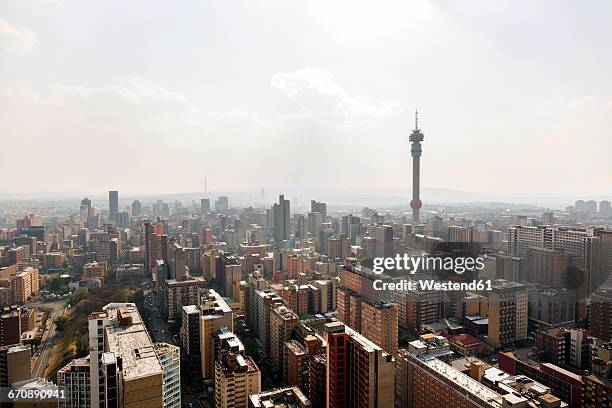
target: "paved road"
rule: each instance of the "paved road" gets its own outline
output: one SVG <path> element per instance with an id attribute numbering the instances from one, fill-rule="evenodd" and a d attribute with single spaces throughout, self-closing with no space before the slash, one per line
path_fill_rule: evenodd
<path id="1" fill-rule="evenodd" d="M 36 360 L 32 372 L 32 377 L 34 378 L 38 377 L 45 378 L 44 375 L 49 363 L 52 353 L 53 346 L 56 339 L 56 328 L 53 323 L 55 319 L 63 314 L 65 309 L 65 300 L 53 301 L 55 302 L 37 301 L 36 299 L 27 303 L 27 307 L 33 307 L 39 309 L 45 309 L 50 311 L 49 315 L 47 319 L 47 327 L 40 346 L 40 354 Z"/>
<path id="2" fill-rule="evenodd" d="M 169 330 L 170 325 L 164 320 L 154 301 L 154 297 L 152 291 L 145 296 L 144 306 L 145 310 L 141 311 L 147 327 L 154 342 L 164 342 L 178 345 L 178 342 L 175 342 Z"/>

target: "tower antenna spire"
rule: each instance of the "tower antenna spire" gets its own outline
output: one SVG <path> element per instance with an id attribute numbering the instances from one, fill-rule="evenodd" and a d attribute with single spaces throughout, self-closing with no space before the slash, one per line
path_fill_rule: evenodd
<path id="1" fill-rule="evenodd" d="M 416 130 L 420 129 L 418 127 L 418 110 L 415 110 L 415 130 Z"/>

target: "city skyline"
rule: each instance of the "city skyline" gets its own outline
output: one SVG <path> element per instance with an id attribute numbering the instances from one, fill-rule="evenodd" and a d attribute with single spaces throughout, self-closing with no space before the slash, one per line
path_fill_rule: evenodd
<path id="1" fill-rule="evenodd" d="M 5 172 L 23 163 L 18 151 L 26 151 L 31 162 L 57 157 L 57 178 L 33 190 L 39 174 L 27 171 L 4 182 L 3 190 L 11 193 L 81 191 L 84 186 L 100 192 L 113 188 L 136 193 L 164 191 L 169 184 L 177 191 L 203 190 L 203 177 L 208 177 L 208 190 L 244 191 L 264 180 L 281 190 L 296 185 L 322 189 L 349 188 L 408 188 L 410 135 L 415 107 L 421 112 L 421 126 L 428 137 L 422 165 L 422 186 L 515 195 L 610 196 L 612 169 L 609 161 L 596 159 L 611 148 L 607 131 L 612 123 L 612 89 L 606 76 L 612 67 L 612 58 L 605 51 L 606 23 L 612 15 L 610 3 L 594 1 L 588 9 L 551 1 L 526 5 L 478 2 L 461 8 L 445 2 L 382 2 L 375 7 L 366 2 L 346 3 L 309 2 L 305 4 L 266 1 L 246 3 L 186 3 L 148 7 L 132 1 L 118 17 L 112 5 L 84 5 L 75 1 L 7 1 L 0 6 L 0 103 L 6 107 L 0 115 L 3 137 L 0 170 Z M 157 171 L 155 179 L 134 176 Z M 161 164 L 173 167 L 173 172 L 158 171 Z M 71 157 L 70 168 L 62 168 L 65 157 Z"/>

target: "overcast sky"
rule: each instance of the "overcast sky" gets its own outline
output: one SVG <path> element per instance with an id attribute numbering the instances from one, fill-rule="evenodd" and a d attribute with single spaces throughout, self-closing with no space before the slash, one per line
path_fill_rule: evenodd
<path id="1" fill-rule="evenodd" d="M 478 192 L 603 196 L 612 194 L 612 1 L 433 0 L 367 1 L 345 0 L 158 1 L 0 0 L 0 187 L 4 192 L 95 191 L 114 189 L 132 193 L 202 191 L 204 175 L 210 191 L 255 191 L 263 188 L 406 188 L 410 186 L 410 149 L 408 137 L 414 124 L 414 110 L 418 108 L 423 132 L 422 185 Z"/>

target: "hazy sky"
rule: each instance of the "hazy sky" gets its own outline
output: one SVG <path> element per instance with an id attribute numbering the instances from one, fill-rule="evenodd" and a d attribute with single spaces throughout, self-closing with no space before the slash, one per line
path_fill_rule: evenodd
<path id="1" fill-rule="evenodd" d="M 405 188 L 410 186 L 410 135 L 414 110 L 418 107 L 423 131 L 422 185 L 480 192 L 612 196 L 612 1 L 433 0 L 367 1 L 345 0 L 160 1 L 0 0 L 0 189 L 4 192 L 77 191 L 174 192 L 203 190 L 203 177 L 207 175 L 209 190 L 233 191 L 292 186 L 311 188 Z"/>

